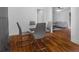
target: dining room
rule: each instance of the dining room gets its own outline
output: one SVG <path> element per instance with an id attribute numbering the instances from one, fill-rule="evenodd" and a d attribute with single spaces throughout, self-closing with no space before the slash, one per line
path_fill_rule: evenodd
<path id="1" fill-rule="evenodd" d="M 72 15 L 71 11 L 71 7 L 3 7 L 2 10 L 0 10 L 2 12 L 3 16 L 2 15 L 0 19 L 0 20 L 4 22 L 3 24 L 2 22 L 0 27 L 2 28 L 1 32 L 5 32 L 3 35 L 2 37 L 4 37 L 4 35 L 5 34 L 6 38 L 5 36 L 4 40 L 1 40 L 1 44 L 0 44 L 3 48 L 2 47 L 0 51 L 4 51 L 17 52 L 64 52 L 79 51 L 79 45 L 76 43 L 72 42 L 71 35 L 71 13 Z M 3 21 L 3 19 L 6 19 L 6 20 L 7 21 Z M 6 18 L 2 18 L 4 17 L 2 16 L 7 17 L 7 19 Z M 4 42 L 6 42 L 5 46 L 4 43 Z M 5 24 L 4 26 L 2 25 Z M 3 26 L 4 28 L 1 27 Z M 3 30 L 4 29 L 5 27 L 5 30 Z M 3 45 L 2 43 L 3 41 Z"/>

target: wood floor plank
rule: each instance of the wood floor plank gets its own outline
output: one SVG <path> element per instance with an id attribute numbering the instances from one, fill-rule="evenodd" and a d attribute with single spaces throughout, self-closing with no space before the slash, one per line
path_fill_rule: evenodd
<path id="1" fill-rule="evenodd" d="M 69 52 L 73 51 L 71 52 L 78 51 L 79 51 L 79 45 L 75 44 L 76 43 L 71 42 L 71 38 L 70 31 L 69 29 L 65 29 L 61 30 L 55 31 L 52 33 L 46 33 L 45 37 L 40 39 L 34 39 L 33 35 L 31 34 L 20 36 L 19 35 L 15 36 L 11 36 L 10 39 L 9 43 L 10 47 L 10 51 L 15 52 Z"/>

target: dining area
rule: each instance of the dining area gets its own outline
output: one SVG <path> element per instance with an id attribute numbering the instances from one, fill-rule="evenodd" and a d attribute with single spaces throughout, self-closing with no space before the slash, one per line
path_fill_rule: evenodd
<path id="1" fill-rule="evenodd" d="M 39 8 L 36 8 L 36 7 L 34 8 L 29 7 L 29 8 L 20 8 L 20 7 L 19 8 L 8 8 L 9 11 L 9 18 L 10 20 L 9 20 L 9 23 L 10 25 L 9 25 L 9 29 L 10 30 L 9 33 L 10 33 L 10 36 L 9 36 L 9 46 L 10 46 L 10 51 L 14 51 L 15 52 L 15 51 L 20 51 L 21 52 L 21 51 L 27 51 L 28 52 L 28 51 L 32 51 L 33 52 L 33 51 L 52 51 L 53 49 L 51 50 L 51 49 L 46 48 L 47 46 L 46 46 L 46 43 L 44 44 L 43 40 L 44 41 L 44 38 L 46 41 L 47 37 L 49 38 L 50 36 L 52 37 L 51 35 L 53 35 L 53 37 L 55 32 L 59 33 L 58 35 L 57 34 L 56 35 L 58 37 L 60 34 L 64 35 L 63 39 L 65 39 L 70 41 L 70 29 L 68 28 L 70 25 L 68 23 L 69 23 L 68 20 L 65 20 L 65 17 L 66 15 L 69 15 L 70 9 L 66 8 L 67 10 L 65 10 L 65 8 L 62 9 L 60 7 L 59 10 L 61 9 L 62 11 L 58 11 L 57 7 L 55 8 L 55 7 L 39 7 Z M 57 18 L 56 15 L 59 15 L 60 17 Z M 64 17 L 63 14 L 65 14 L 66 13 L 66 15 Z M 14 11 L 14 13 L 10 11 Z M 69 19 L 69 16 L 68 17 L 66 17 L 67 18 Z M 50 48 L 52 47 L 51 45 L 48 45 L 51 46 Z M 23 11 L 25 11 L 25 13 Z M 61 15 L 63 16 L 61 17 Z M 59 20 L 60 18 L 61 20 Z M 60 38 L 62 37 L 60 36 Z M 27 20 L 30 19 L 30 20 Z M 53 39 L 53 38 L 50 38 Z M 18 10 L 20 10 L 18 11 Z M 63 12 L 63 11 L 65 11 Z M 67 12 L 67 11 L 69 11 Z M 16 15 L 18 15 L 16 16 Z M 26 15 L 28 15 L 26 16 Z M 25 19 L 27 19 L 25 20 Z M 55 19 L 57 19 L 55 20 Z M 14 26 L 14 25 L 16 25 Z M 17 31 L 17 30 L 19 30 Z M 27 11 L 26 11 L 27 10 Z M 30 11 L 30 12 L 29 11 Z M 20 17 L 20 18 L 19 17 Z M 29 18 L 30 17 L 30 18 Z M 61 18 L 60 17 L 61 17 Z M 16 20 L 15 20 L 16 19 Z M 64 19 L 64 20 L 63 19 Z M 13 22 L 13 23 L 12 23 Z M 14 29 L 15 28 L 15 29 Z M 59 38 L 58 39 L 59 39 Z M 53 43 L 53 42 L 52 42 Z"/>
<path id="2" fill-rule="evenodd" d="M 62 7 L 64 8 L 60 7 L 8 7 L 8 26 L 7 24 L 8 32 L 7 30 L 8 34 L 7 32 L 8 35 L 7 46 L 6 50 L 12 52 L 47 52 L 60 51 L 58 52 L 63 51 L 71 51 L 74 49 L 70 47 L 74 46 L 78 46 L 76 45 L 75 44 L 71 42 L 71 23 L 70 25 L 71 19 L 71 12 L 69 7 Z M 64 48 L 61 48 L 62 47 Z"/>
<path id="3" fill-rule="evenodd" d="M 55 51 L 53 52 L 57 51 L 61 51 L 63 50 L 58 49 L 58 47 L 54 47 L 58 50 L 53 49 L 50 48 L 53 48 L 52 42 L 53 43 L 56 45 L 56 44 L 62 47 L 63 46 L 56 43 L 58 42 L 60 42 L 60 44 L 64 42 L 63 41 L 65 42 L 67 42 L 65 41 L 70 42 L 71 38 L 70 40 L 70 34 L 71 36 L 70 31 L 68 28 L 64 27 L 57 27 L 61 29 L 56 29 L 51 32 L 51 27 L 46 28 L 48 27 L 46 27 L 46 23 L 37 23 L 36 27 L 34 29 L 33 27 L 34 23 L 31 23 L 34 21 L 29 22 L 32 24 L 29 24 L 33 26 L 30 28 L 29 26 L 29 31 L 25 32 L 26 33 L 22 32 L 22 30 L 18 22 L 17 25 L 17 26 L 19 30 L 19 34 L 18 35 L 14 35 L 9 37 L 9 47 L 11 52 L 51 52 Z M 63 51 L 69 51 L 71 51 L 71 49 L 67 50 L 64 49 Z M 54 40 L 58 41 L 55 43 L 53 40 Z M 62 41 L 61 43 L 60 41 L 61 39 Z M 56 26 L 55 28 L 57 28 Z M 59 38 L 60 40 L 58 40 Z M 53 27 L 52 28 L 53 30 Z"/>

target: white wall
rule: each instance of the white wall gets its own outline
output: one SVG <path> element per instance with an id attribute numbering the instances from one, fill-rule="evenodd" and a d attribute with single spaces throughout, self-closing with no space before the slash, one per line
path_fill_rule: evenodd
<path id="1" fill-rule="evenodd" d="M 56 11 L 56 9 L 54 9 L 54 21 L 64 21 L 62 22 L 69 20 L 69 9 L 67 8 L 68 9 L 64 8 L 66 9 L 61 11 Z"/>
<path id="2" fill-rule="evenodd" d="M 56 12 L 54 15 L 54 21 L 62 21 L 63 22 L 68 20 L 69 18 L 69 12 L 65 11 L 61 12 Z"/>
<path id="3" fill-rule="evenodd" d="M 16 22 L 18 21 L 19 22 L 22 29 L 22 32 L 25 32 L 29 30 L 29 21 L 34 20 L 36 23 L 37 21 L 37 8 L 39 7 L 9 7 L 8 9 L 9 23 L 9 35 L 17 35 L 18 33 L 18 28 Z M 48 8 L 44 7 L 42 8 L 41 6 L 40 8 L 44 9 L 44 20 L 41 21 L 47 22 L 47 20 L 51 20 L 51 12 L 50 14 L 51 8 L 47 7 Z M 50 16 L 49 17 L 49 15 L 50 15 Z"/>
<path id="4" fill-rule="evenodd" d="M 69 15 L 70 9 L 66 8 L 68 9 L 64 8 L 66 9 L 62 11 L 56 11 L 55 7 L 54 10 L 54 17 L 53 15 L 54 19 L 53 17 L 55 23 L 56 22 L 67 22 L 68 25 L 66 26 L 70 27 L 69 22 Z"/>
<path id="5" fill-rule="evenodd" d="M 9 23 L 9 35 L 13 35 L 18 34 L 18 28 L 16 22 L 18 21 L 19 22 L 23 32 L 25 32 L 29 30 L 29 21 L 33 20 L 36 21 L 37 21 L 37 13 L 36 15 L 37 10 L 36 12 L 37 8 L 33 8 L 29 7 L 28 8 L 18 7 L 11 7 L 13 8 L 9 7 L 8 9 Z"/>
<path id="6" fill-rule="evenodd" d="M 75 43 L 79 44 L 79 7 L 72 7 L 71 10 L 71 41 Z"/>

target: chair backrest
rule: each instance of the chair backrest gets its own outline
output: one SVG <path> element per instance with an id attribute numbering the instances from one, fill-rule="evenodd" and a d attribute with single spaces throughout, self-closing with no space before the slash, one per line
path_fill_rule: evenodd
<path id="1" fill-rule="evenodd" d="M 40 32 L 43 31 L 44 32 L 46 28 L 46 23 L 37 23 L 36 30 L 36 31 Z"/>
<path id="2" fill-rule="evenodd" d="M 17 25 L 19 30 L 19 35 L 22 35 L 22 31 L 21 27 L 17 21 Z"/>
<path id="3" fill-rule="evenodd" d="M 39 39 L 44 37 L 46 30 L 46 23 L 37 23 L 37 25 L 34 31 L 34 34 L 33 34 L 35 38 L 35 39 Z"/>

